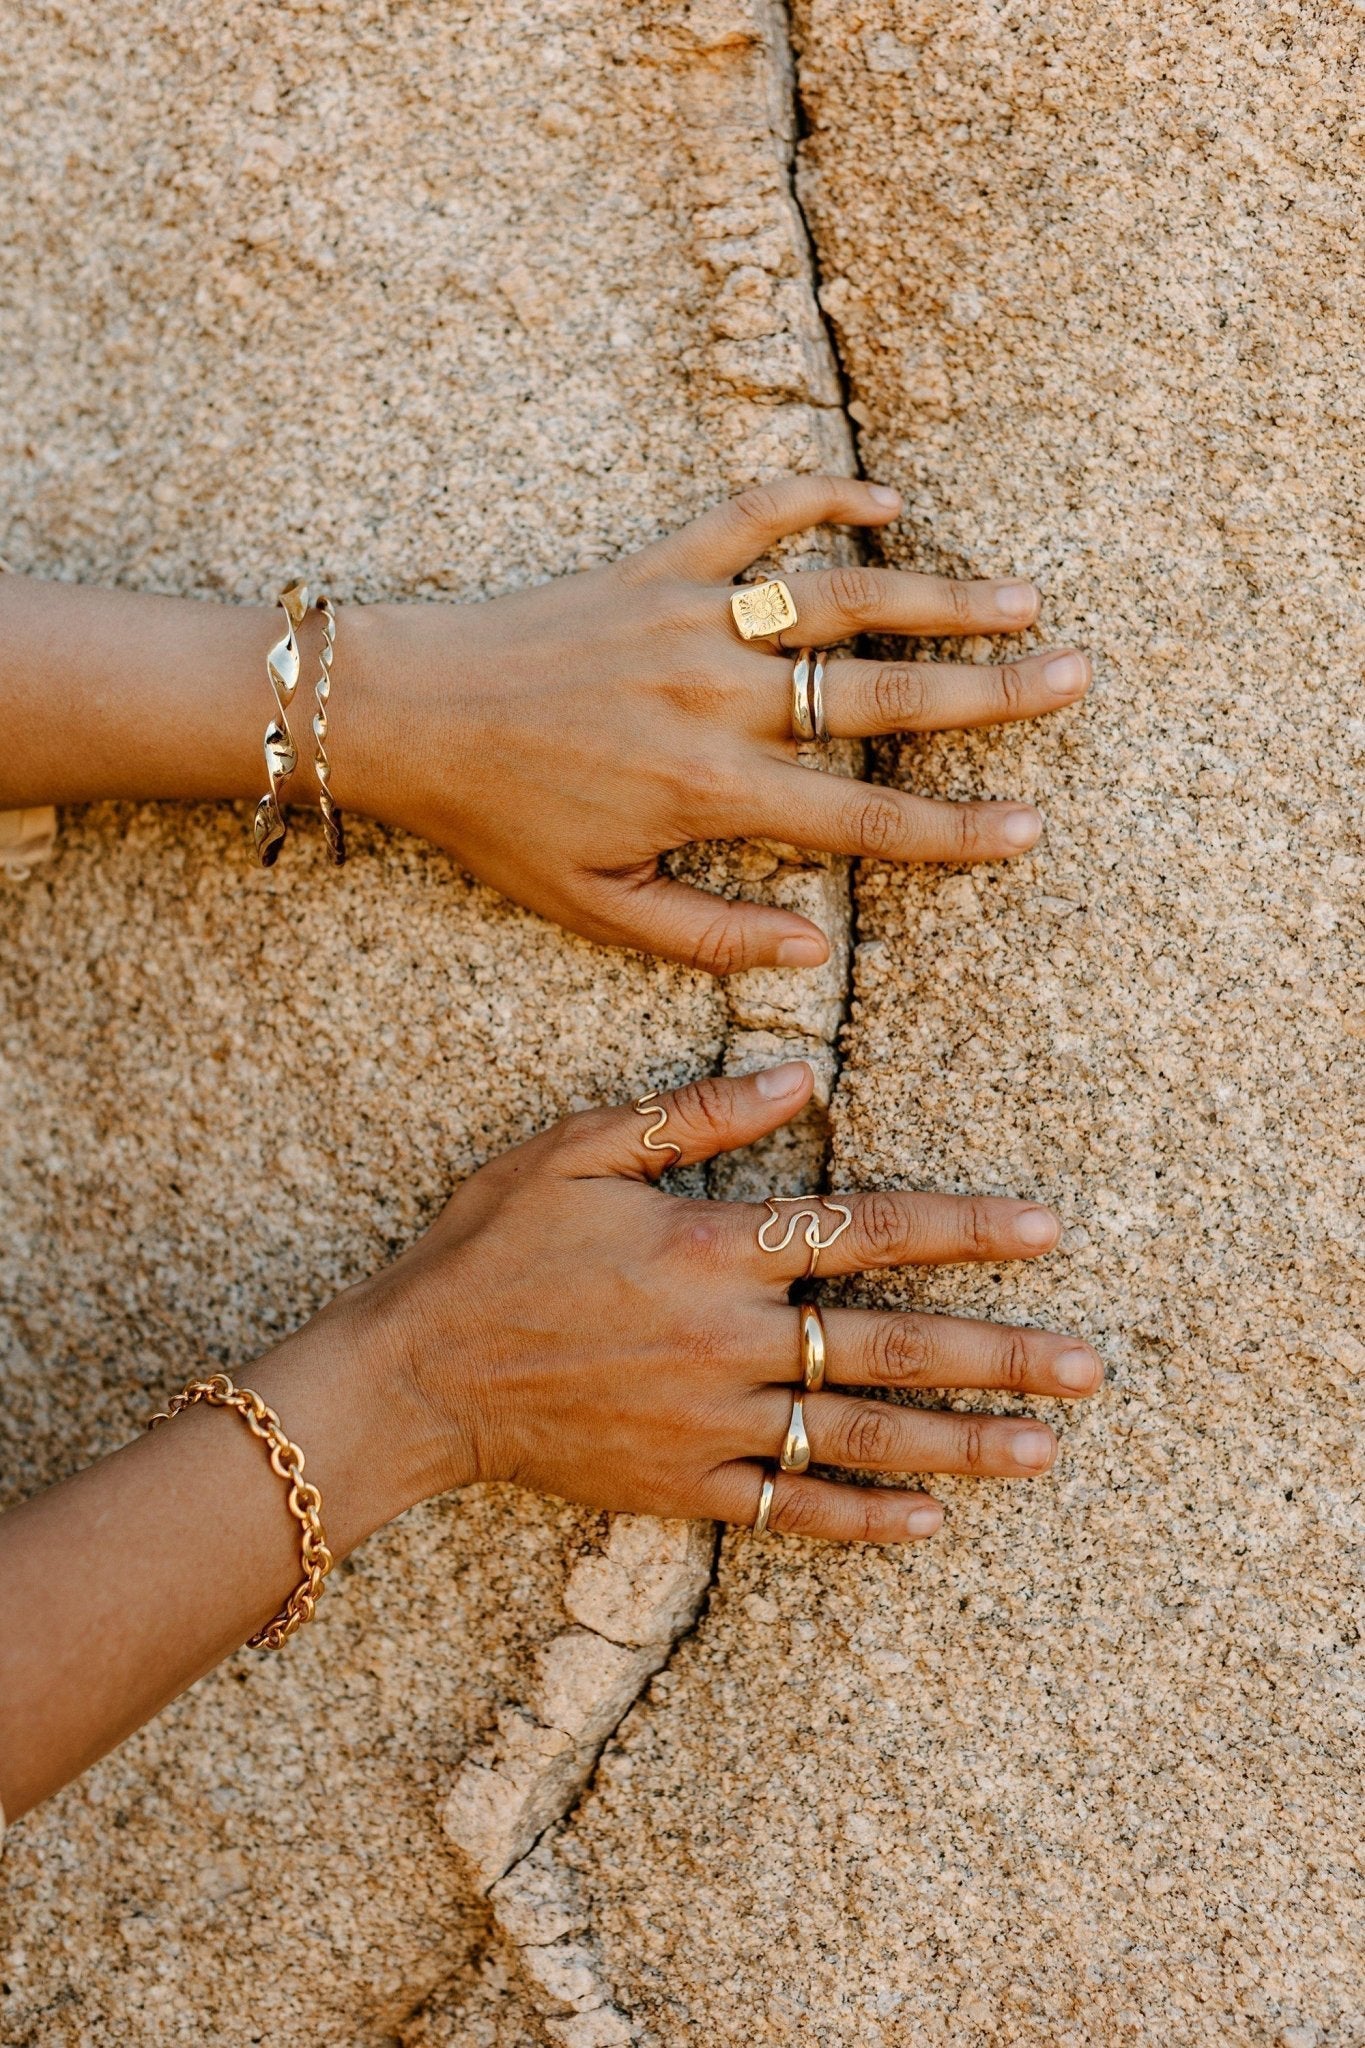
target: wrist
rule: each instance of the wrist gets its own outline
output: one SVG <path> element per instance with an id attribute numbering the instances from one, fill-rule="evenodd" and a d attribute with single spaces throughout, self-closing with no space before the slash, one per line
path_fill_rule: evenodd
<path id="1" fill-rule="evenodd" d="M 421 665 L 412 644 L 412 616 L 426 607 L 382 603 L 373 605 L 350 604 L 338 606 L 338 628 L 330 718 L 329 752 L 333 793 L 342 811 L 406 824 L 417 723 L 415 704 Z M 401 690 L 392 685 L 395 674 L 402 677 Z"/>

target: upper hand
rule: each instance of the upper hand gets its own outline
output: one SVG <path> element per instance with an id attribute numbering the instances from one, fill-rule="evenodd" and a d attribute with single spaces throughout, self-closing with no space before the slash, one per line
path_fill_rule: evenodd
<path id="1" fill-rule="evenodd" d="M 694 840 L 763 837 L 832 852 L 907 860 L 994 860 L 1028 850 L 1042 822 L 1027 804 L 941 802 L 799 768 L 790 722 L 791 648 L 825 647 L 865 631 L 939 636 L 1013 633 L 1036 619 L 1039 593 L 1028 582 L 966 582 L 856 565 L 789 576 L 800 622 L 778 641 L 742 642 L 730 618 L 731 579 L 790 533 L 825 521 L 882 526 L 900 509 L 898 495 L 854 479 L 808 475 L 750 489 L 669 537 L 609 566 L 471 606 L 387 605 L 351 609 L 344 623 L 336 704 L 335 783 L 339 801 L 429 837 L 505 894 L 595 941 L 630 946 L 720 974 L 758 965 L 815 966 L 829 955 L 826 937 L 804 917 L 778 908 L 717 899 L 660 873 L 660 855 Z M 1051 712 L 1083 696 L 1091 677 L 1086 657 L 1058 647 L 997 667 L 838 660 L 827 666 L 824 698 L 834 737 L 987 725 Z"/>
<path id="2" fill-rule="evenodd" d="M 785 1251 L 759 1249 L 763 1207 L 674 1198 L 651 1183 L 673 1155 L 642 1146 L 656 1120 L 624 1107 L 578 1115 L 485 1166 L 460 1188 L 430 1233 L 358 1295 L 368 1303 L 366 1355 L 383 1359 L 386 1413 L 422 1415 L 428 1475 L 412 1496 L 479 1479 L 503 1479 L 602 1508 L 753 1524 L 767 1464 L 778 1456 L 801 1375 L 798 1312 L 788 1297 L 808 1258 L 799 1230 Z M 1094 1352 L 1074 1338 L 951 1317 L 832 1308 L 826 1312 L 827 1389 L 805 1397 L 805 1418 L 815 1464 L 890 1474 L 937 1472 L 1028 1478 L 1048 1469 L 1057 1449 L 1052 1429 L 1033 1419 L 937 1411 L 865 1399 L 866 1389 L 980 1388 L 1064 1398 L 1095 1392 L 1102 1372 Z M 888 1192 L 843 1196 L 853 1220 L 819 1262 L 821 1275 L 899 1265 L 1030 1258 L 1053 1249 L 1061 1231 L 1055 1216 L 1033 1202 Z M 659 1099 L 669 1114 L 659 1142 L 676 1140 L 685 1163 L 754 1141 L 794 1116 L 810 1095 L 811 1069 L 796 1061 L 760 1076 L 699 1081 Z M 928 1494 L 783 1472 L 777 1479 L 771 1527 L 834 1539 L 896 1542 L 933 1534 L 943 1513 Z"/>

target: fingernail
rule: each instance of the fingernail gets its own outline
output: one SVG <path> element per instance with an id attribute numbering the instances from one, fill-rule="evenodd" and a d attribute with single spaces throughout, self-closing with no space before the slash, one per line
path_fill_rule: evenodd
<path id="1" fill-rule="evenodd" d="M 1079 694 L 1085 686 L 1089 676 L 1089 663 L 1085 657 L 1075 652 L 1068 652 L 1055 657 L 1046 662 L 1042 672 L 1043 681 L 1050 692 L 1059 698 L 1066 699 Z"/>
<path id="2" fill-rule="evenodd" d="M 868 485 L 868 494 L 877 504 L 891 508 L 898 508 L 902 502 L 900 492 L 892 487 L 874 483 Z"/>
<path id="3" fill-rule="evenodd" d="M 1054 1443 L 1051 1433 L 1039 1426 L 1020 1430 L 1014 1434 L 1010 1447 L 1015 1463 L 1034 1469 L 1042 1469 L 1050 1463 L 1053 1455 Z"/>
<path id="4" fill-rule="evenodd" d="M 1053 1245 L 1060 1234 L 1060 1227 L 1056 1218 L 1048 1211 L 1042 1208 L 1033 1208 L 1022 1213 L 1015 1219 L 1014 1232 L 1018 1241 L 1024 1245 L 1041 1247 Z"/>
<path id="5" fill-rule="evenodd" d="M 807 1061 L 794 1060 L 760 1072 L 754 1076 L 755 1091 L 763 1098 L 774 1099 L 792 1094 L 812 1076 L 813 1070 Z"/>
<path id="6" fill-rule="evenodd" d="M 944 1518 L 942 1509 L 934 1505 L 926 1505 L 912 1508 L 907 1515 L 906 1522 L 907 1533 L 913 1537 L 925 1537 L 933 1535 L 942 1525 Z"/>
<path id="7" fill-rule="evenodd" d="M 1040 814 L 1033 810 L 1019 809 L 1008 813 L 1001 823 L 1001 837 L 1008 846 L 1021 850 L 1034 846 L 1041 834 L 1043 823 Z"/>
<path id="8" fill-rule="evenodd" d="M 1096 1382 L 1099 1372 L 1099 1361 L 1092 1352 L 1077 1348 L 1062 1353 L 1055 1361 L 1053 1370 L 1056 1381 L 1061 1385 L 1077 1391 L 1088 1389 Z"/>
<path id="9" fill-rule="evenodd" d="M 1000 618 L 1013 622 L 1025 623 L 1033 618 L 1038 604 L 1038 595 L 1033 585 L 1025 581 L 997 585 L 994 595 L 995 607 Z"/>
<path id="10" fill-rule="evenodd" d="M 776 952 L 776 965 L 788 967 L 810 967 L 822 964 L 828 956 L 827 944 L 815 934 L 789 937 L 779 942 Z"/>

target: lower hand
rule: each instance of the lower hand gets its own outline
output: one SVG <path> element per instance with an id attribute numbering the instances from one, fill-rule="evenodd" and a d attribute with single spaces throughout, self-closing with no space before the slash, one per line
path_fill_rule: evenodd
<path id="1" fill-rule="evenodd" d="M 790 576 L 800 622 L 776 641 L 742 642 L 730 618 L 731 579 L 791 532 L 823 522 L 884 526 L 900 509 L 897 493 L 848 478 L 803 476 L 749 490 L 666 539 L 608 567 L 468 607 L 387 604 L 348 609 L 340 637 L 333 781 L 339 801 L 433 840 L 506 895 L 592 940 L 636 948 L 720 974 L 758 965 L 812 967 L 828 957 L 827 939 L 808 919 L 778 908 L 720 900 L 661 874 L 659 857 L 693 840 L 764 837 L 830 852 L 902 860 L 994 861 L 1027 851 L 1042 830 L 1037 812 L 1016 802 L 949 804 L 799 768 L 791 724 L 791 648 L 832 644 L 866 631 L 935 637 L 1010 634 L 1034 623 L 1040 598 L 1031 583 L 951 580 L 878 568 L 845 567 Z M 828 724 L 834 737 L 979 726 L 1041 715 L 1078 700 L 1089 686 L 1088 660 L 1058 647 L 997 667 L 837 660 L 825 671 Z"/>
<path id="2" fill-rule="evenodd" d="M 488 1164 L 461 1187 L 429 1234 L 359 1294 L 410 1394 L 440 1449 L 425 1490 L 502 1479 L 601 1508 L 753 1524 L 764 1477 L 782 1444 L 801 1375 L 797 1310 L 787 1298 L 809 1257 L 799 1231 L 781 1254 L 759 1250 L 763 1207 L 675 1198 L 651 1184 L 673 1156 L 642 1144 L 656 1121 L 627 1107 L 580 1114 Z M 866 1399 L 869 1389 L 993 1389 L 1067 1399 L 1096 1391 L 1103 1373 L 1095 1353 L 1072 1337 L 944 1316 L 833 1309 L 826 1311 L 827 1390 L 806 1396 L 805 1419 L 815 1465 L 887 1474 L 950 1473 L 1021 1479 L 1046 1471 L 1057 1452 L 1053 1431 L 1033 1419 L 935 1411 Z M 1025 1201 L 882 1192 L 844 1197 L 853 1221 L 819 1262 L 829 1276 L 880 1267 L 1031 1258 L 1054 1248 L 1061 1228 L 1049 1210 Z M 810 1094 L 811 1069 L 796 1061 L 754 1077 L 699 1081 L 658 1099 L 669 1115 L 656 1145 L 675 1140 L 685 1164 L 755 1141 L 796 1115 Z M 929 1494 L 784 1472 L 777 1477 L 770 1527 L 835 1540 L 898 1542 L 933 1535 L 943 1514 Z"/>

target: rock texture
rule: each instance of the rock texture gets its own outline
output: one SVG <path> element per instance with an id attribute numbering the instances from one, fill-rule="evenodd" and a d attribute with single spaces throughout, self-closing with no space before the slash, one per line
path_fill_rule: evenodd
<path id="1" fill-rule="evenodd" d="M 454 1177 L 563 1109 L 692 1071 L 809 1052 L 829 1096 L 850 939 L 855 987 L 832 1118 L 841 1181 L 1040 1192 L 1067 1218 L 1064 1252 L 1027 1270 L 895 1278 L 848 1293 L 1078 1328 L 1107 1356 L 1107 1390 L 1062 1429 L 1056 1474 L 1027 1488 L 945 1483 L 946 1533 L 910 1556 L 727 1537 L 708 1595 L 711 1532 L 597 1518 L 495 1491 L 431 1505 L 364 1551 L 284 1660 L 236 1660 L 7 1843 L 0 2036 L 25 2043 L 402 2042 L 405 2048 L 732 2048 L 797 2041 L 849 2048 L 1364 2048 L 1360 1188 L 1362 597 L 1359 11 L 1321 6 L 799 0 L 793 24 L 806 131 L 797 172 L 846 390 L 822 329 L 792 179 L 787 23 L 765 0 L 239 6 L 228 22 L 170 4 L 19 8 L 1 49 L 0 550 L 20 569 L 246 597 L 320 557 L 342 594 L 469 597 L 601 559 L 761 472 L 850 462 L 843 397 L 868 471 L 907 488 L 893 560 L 1039 578 L 1046 634 L 1094 651 L 1094 699 L 1046 726 L 882 748 L 879 772 L 914 787 L 1031 796 L 1049 818 L 1044 846 L 1006 873 L 860 872 L 851 931 L 845 869 L 766 844 L 695 859 L 726 885 L 815 906 L 837 942 L 827 973 L 711 984 L 572 943 L 479 890 L 424 847 L 370 830 L 338 879 L 302 834 L 269 878 L 250 872 L 243 817 L 121 809 L 65 816 L 56 859 L 0 895 L 4 1497 L 12 1499 L 120 1439 L 192 1364 L 239 1360 L 418 1231 Z M 825 1136 L 819 1115 L 791 1140 L 715 1174 L 725 1190 L 808 1184 Z"/>
<path id="2" fill-rule="evenodd" d="M 900 563 L 1037 576 L 1047 594 L 1041 634 L 1090 646 L 1099 675 L 1092 703 L 1043 727 L 885 748 L 881 772 L 910 787 L 1029 795 L 1049 819 L 1038 855 L 1008 871 L 938 876 L 869 865 L 859 877 L 854 1005 L 834 1112 L 837 1176 L 854 1183 L 1040 1192 L 1067 1218 L 1065 1252 L 1037 1268 L 894 1280 L 860 1294 L 1079 1328 L 1107 1357 L 1104 1395 L 1065 1415 L 1056 1475 L 1028 1488 L 950 1483 L 945 1536 L 909 1558 L 729 1540 L 707 1618 L 630 1721 L 560 1851 L 581 1869 L 607 1974 L 645 2043 L 853 2043 L 1345 2047 L 1365 2041 L 1360 1621 L 1362 1538 L 1361 1057 L 1362 538 L 1361 17 L 1344 8 L 1023 6 L 804 0 L 796 15 L 806 136 L 800 179 L 868 473 L 902 483 L 911 503 L 888 548 Z"/>
<path id="3" fill-rule="evenodd" d="M 324 569 L 340 597 L 471 598 L 571 570 L 647 539 L 761 473 L 850 463 L 850 443 L 788 179 L 786 58 L 766 14 L 670 5 L 241 5 L 227 18 L 163 1 L 101 6 L 17 7 L 0 51 L 0 549 L 19 571 L 258 600 L 299 567 Z M 846 958 L 847 876 L 778 847 L 696 859 L 725 888 L 814 895 L 835 926 L 833 968 L 746 991 L 578 944 L 497 900 L 424 846 L 363 827 L 339 877 L 304 830 L 269 877 L 252 869 L 246 815 L 111 807 L 63 816 L 56 858 L 0 893 L 1 1498 L 10 1502 L 125 1438 L 193 1367 L 241 1361 L 415 1236 L 463 1172 L 568 1109 L 760 1056 L 771 1042 L 829 1059 Z M 552 1821 L 701 1593 L 694 1585 L 638 1640 L 565 1615 L 577 1559 L 621 1550 L 599 1518 L 506 1492 L 434 1503 L 370 1545 L 333 1584 L 316 1625 L 280 1660 L 236 1659 L 79 1786 L 10 1833 L 0 1889 L 0 2038 L 28 2043 L 381 2042 L 500 1935 L 438 1817 L 461 1765 L 502 1721 L 573 1723 L 574 1773 L 530 1773 L 528 1828 Z M 763 1172 L 806 1181 L 825 1143 L 819 1116 Z M 618 1573 L 618 1605 L 649 1594 L 666 1530 Z M 532 2017 L 555 1955 L 522 1972 Z"/>

